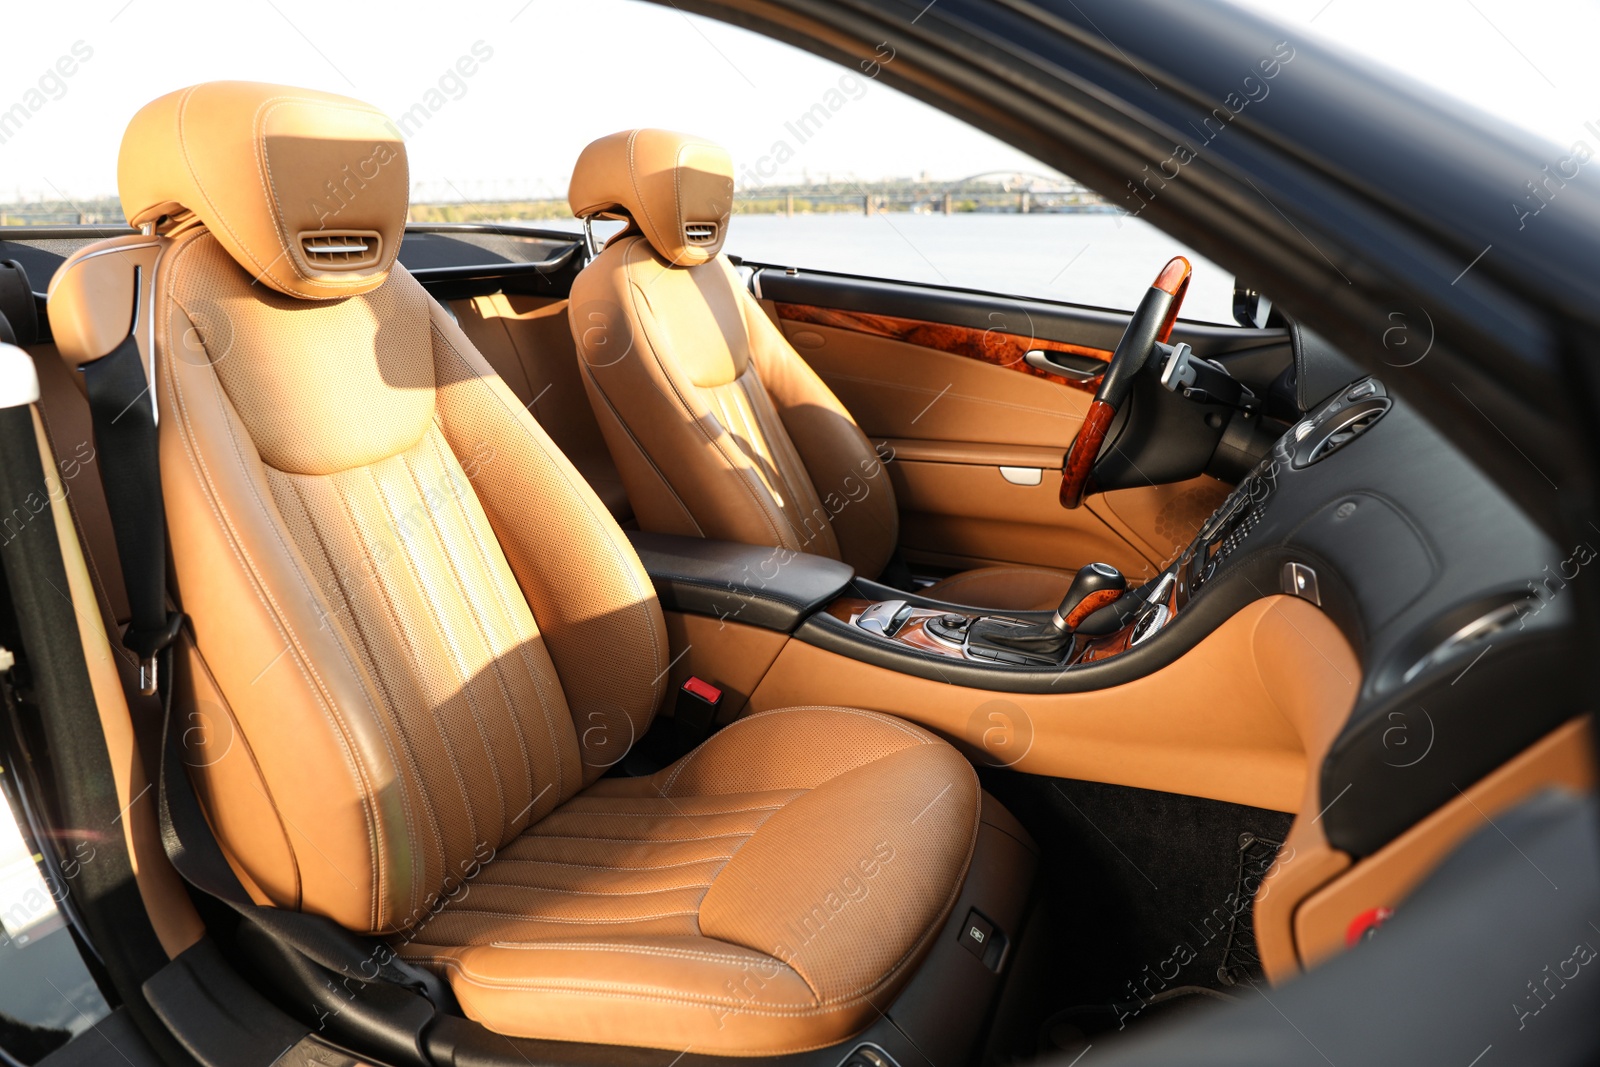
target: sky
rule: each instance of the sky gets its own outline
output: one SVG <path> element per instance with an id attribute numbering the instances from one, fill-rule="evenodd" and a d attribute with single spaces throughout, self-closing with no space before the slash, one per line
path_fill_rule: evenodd
<path id="1" fill-rule="evenodd" d="M 408 146 L 415 201 L 563 196 L 573 160 L 588 141 L 617 129 L 651 125 L 688 130 L 727 144 L 742 186 L 834 176 L 863 180 L 908 176 L 949 180 L 987 171 L 1046 171 L 1023 154 L 862 74 L 736 28 L 638 0 L 490 0 L 480 3 L 392 2 L 376 5 L 305 0 L 105 0 L 27 5 L 6 3 L 6 63 L 0 67 L 0 115 L 22 102 L 30 116 L 15 129 L 0 128 L 0 200 L 81 199 L 114 193 L 116 148 L 128 119 L 144 102 L 197 81 L 234 77 L 298 85 L 363 98 L 398 119 L 411 113 Z M 1363 53 L 1565 146 L 1578 136 L 1584 121 L 1600 119 L 1600 68 L 1592 52 L 1600 34 L 1600 5 L 1586 0 L 1237 0 L 1293 27 Z M 802 143 L 786 125 L 822 101 L 834 117 Z M 788 159 L 772 150 L 781 141 L 793 151 Z"/>

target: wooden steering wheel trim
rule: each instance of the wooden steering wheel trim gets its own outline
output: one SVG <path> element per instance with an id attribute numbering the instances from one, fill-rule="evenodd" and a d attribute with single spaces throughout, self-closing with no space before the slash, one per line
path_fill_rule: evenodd
<path id="1" fill-rule="evenodd" d="M 1170 294 L 1173 298 L 1157 336 L 1159 343 L 1168 343 L 1189 285 L 1192 269 L 1187 259 L 1180 256 L 1170 261 L 1157 278 L 1154 287 Z"/>
<path id="2" fill-rule="evenodd" d="M 1091 472 L 1115 415 L 1115 407 L 1096 398 L 1092 402 L 1065 460 L 1059 498 L 1063 508 L 1074 509 L 1081 505 L 1087 489 Z"/>
<path id="3" fill-rule="evenodd" d="M 1091 474 L 1119 405 L 1127 392 L 1126 384 L 1121 389 L 1122 395 L 1107 399 L 1108 390 L 1114 379 L 1120 358 L 1127 359 L 1122 349 L 1130 334 L 1137 335 L 1142 315 L 1151 315 L 1149 293 L 1134 316 L 1093 401 L 1064 460 L 1058 500 L 1064 508 L 1075 509 L 1081 505 L 1088 490 Z M 1184 256 L 1175 256 L 1165 265 L 1151 288 L 1170 297 L 1154 340 L 1165 344 L 1169 339 L 1190 280 L 1192 266 Z M 1150 348 L 1139 355 L 1148 360 Z"/>

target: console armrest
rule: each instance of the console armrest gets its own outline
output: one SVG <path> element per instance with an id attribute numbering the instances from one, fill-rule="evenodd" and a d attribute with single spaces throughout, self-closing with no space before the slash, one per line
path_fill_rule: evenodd
<path id="1" fill-rule="evenodd" d="M 806 619 L 841 594 L 854 577 L 853 569 L 843 562 L 784 549 L 674 535 L 627 531 L 627 535 L 652 580 L 663 609 L 717 617 L 787 633 L 792 632 Z"/>

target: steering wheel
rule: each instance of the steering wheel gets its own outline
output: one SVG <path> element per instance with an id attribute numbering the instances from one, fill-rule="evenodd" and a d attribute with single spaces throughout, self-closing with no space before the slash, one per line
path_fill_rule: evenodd
<path id="1" fill-rule="evenodd" d="M 1189 283 L 1192 268 L 1186 257 L 1176 256 L 1165 265 L 1135 311 L 1116 348 L 1073 443 L 1065 454 L 1059 498 L 1062 506 L 1072 510 L 1082 505 L 1091 477 L 1091 473 L 1117 411 L 1127 401 L 1138 373 L 1145 367 L 1157 342 L 1168 342 Z"/>

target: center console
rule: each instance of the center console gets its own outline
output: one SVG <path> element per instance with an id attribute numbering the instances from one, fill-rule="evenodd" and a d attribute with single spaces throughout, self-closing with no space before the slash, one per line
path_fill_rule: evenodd
<path id="1" fill-rule="evenodd" d="M 1091 563 L 1079 571 L 1067 596 L 1054 611 L 1000 611 L 946 603 L 857 576 L 842 562 L 788 550 L 639 532 L 629 533 L 665 609 L 782 632 L 808 644 L 890 670 L 979 689 L 1018 692 L 1072 692 L 1117 686 L 1172 663 L 1251 601 L 1273 594 L 1297 595 L 1337 614 L 1347 597 L 1336 574 L 1320 573 L 1315 554 L 1286 543 L 1275 519 L 1268 537 L 1255 533 L 1286 493 L 1286 480 L 1338 452 L 1382 417 L 1392 405 L 1380 382 L 1366 378 L 1342 391 L 1296 424 L 1240 482 L 1180 553 L 1148 581 L 1132 588 L 1113 567 Z M 1324 604 L 1331 592 L 1339 603 Z"/>
<path id="2" fill-rule="evenodd" d="M 1127 589 L 1122 576 L 1106 564 L 1092 563 L 1080 570 L 1071 589 L 1054 613 L 999 613 L 939 604 L 916 604 L 901 595 L 882 599 L 842 596 L 827 606 L 827 613 L 880 641 L 891 642 L 922 653 L 993 667 L 1074 669 L 1128 653 L 1171 625 L 1258 527 L 1283 471 L 1304 469 L 1328 457 L 1375 423 L 1392 405 L 1381 383 L 1368 377 L 1339 394 L 1292 428 L 1218 507 L 1184 549 L 1157 576 L 1136 589 Z M 1317 571 L 1301 561 L 1283 560 L 1273 586 L 1257 585 L 1321 603 Z"/>

